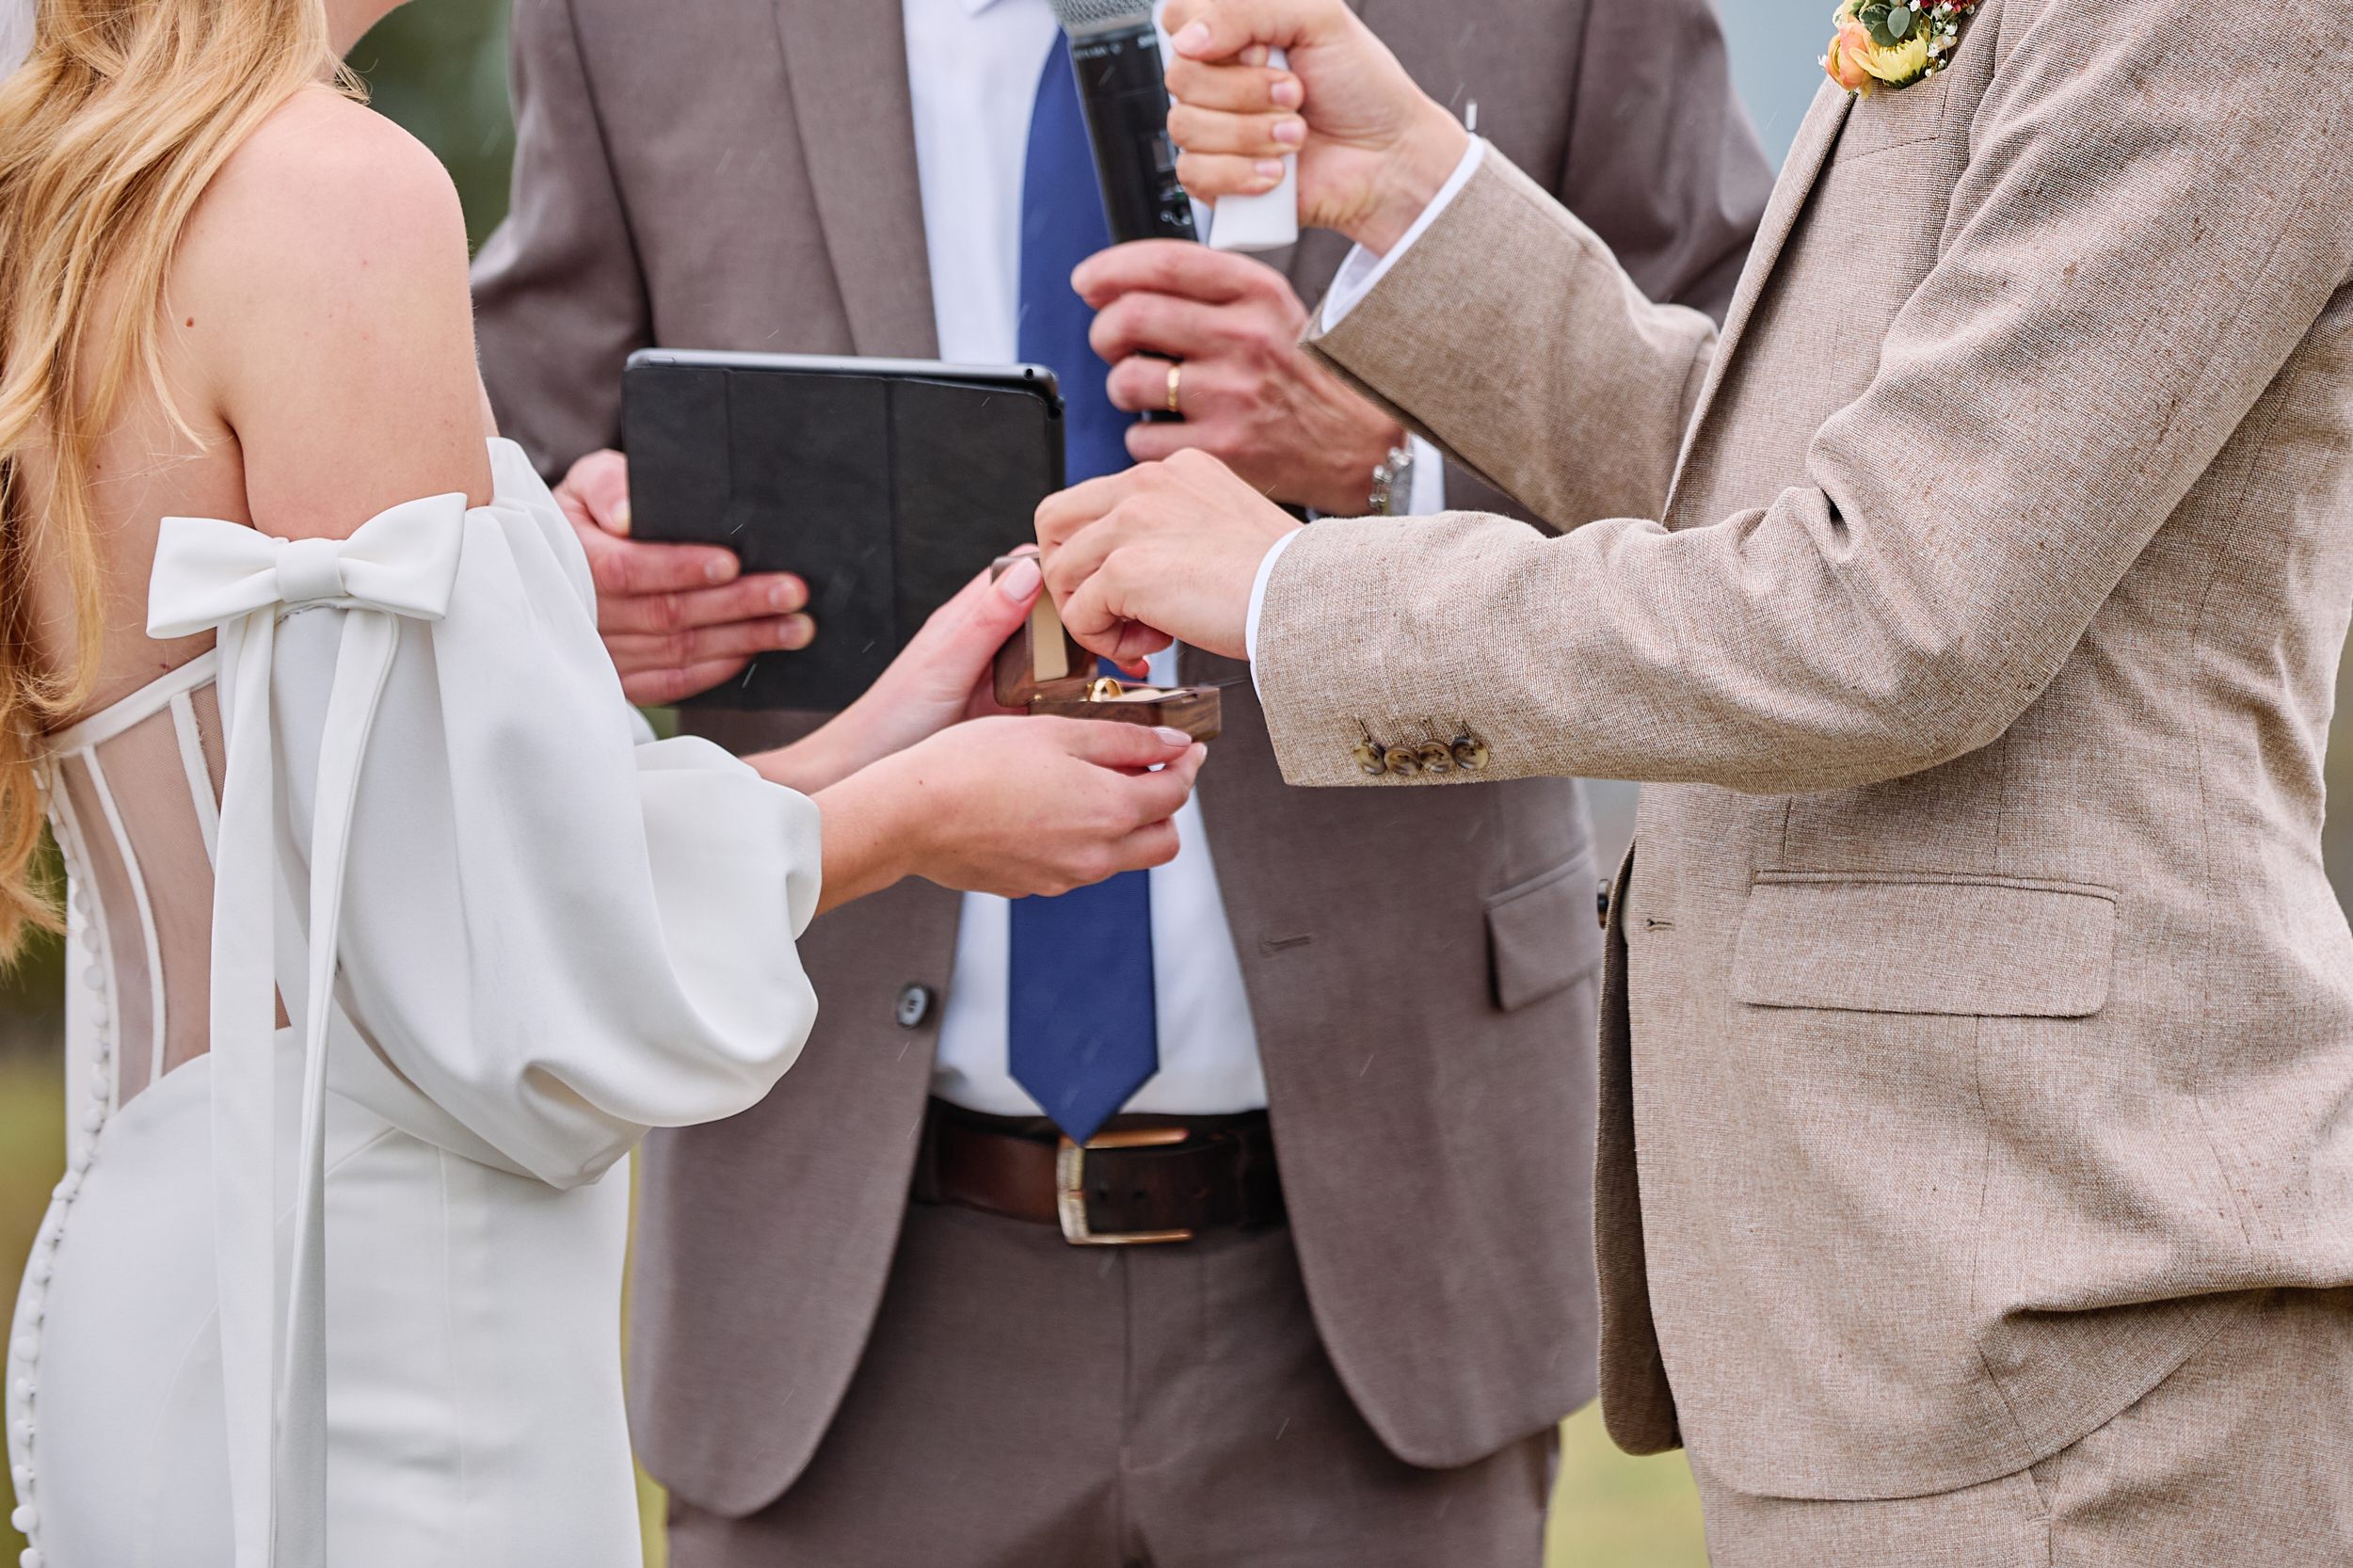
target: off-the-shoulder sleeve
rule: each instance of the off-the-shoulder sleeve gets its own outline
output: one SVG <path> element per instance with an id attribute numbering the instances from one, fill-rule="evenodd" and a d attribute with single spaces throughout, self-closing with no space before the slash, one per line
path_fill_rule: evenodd
<path id="1" fill-rule="evenodd" d="M 699 739 L 635 744 L 632 715 L 593 625 L 593 593 L 576 539 L 518 450 L 500 442 L 495 503 L 467 512 L 449 608 L 440 620 L 402 618 L 354 798 L 338 949 L 338 1002 L 381 1061 L 507 1162 L 558 1187 L 596 1178 L 648 1128 L 718 1119 L 754 1105 L 797 1056 L 817 1005 L 793 947 L 819 900 L 821 840 L 818 808 Z M 272 680 L 284 886 L 301 921 L 326 712 L 348 610 L 328 603 L 290 614 L 278 627 Z"/>

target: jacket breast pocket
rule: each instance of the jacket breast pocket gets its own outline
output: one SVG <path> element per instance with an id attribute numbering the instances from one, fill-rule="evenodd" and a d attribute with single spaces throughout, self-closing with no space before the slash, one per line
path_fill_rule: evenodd
<path id="1" fill-rule="evenodd" d="M 1833 873 L 1767 872 L 1753 882 L 1737 937 L 1732 985 L 1738 1001 L 1756 1006 L 1993 1016 L 2081 1017 L 2098 1013 L 2107 1000 L 2116 937 L 2117 894 L 2095 885 L 2017 878 L 1860 876 Z"/>
<path id="2" fill-rule="evenodd" d="M 1596 916 L 1596 879 L 1590 856 L 1581 853 L 1561 866 L 1488 897 L 1486 910 L 1494 997 L 1497 1007 L 1509 1013 L 1561 992 L 1597 970 L 1603 956 L 1602 935 Z"/>

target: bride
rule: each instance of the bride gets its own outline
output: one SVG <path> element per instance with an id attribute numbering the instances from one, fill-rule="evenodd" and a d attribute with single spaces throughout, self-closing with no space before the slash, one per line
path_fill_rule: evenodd
<path id="1" fill-rule="evenodd" d="M 30 49 L 0 92 L 0 946 L 54 919 L 33 860 L 45 808 L 70 873 L 72 1160 L 33 1250 L 7 1347 L 7 1438 L 27 1566 L 631 1563 L 637 1539 L 617 1366 L 628 1151 L 646 1128 L 730 1116 L 758 1101 L 793 1060 L 815 1010 L 792 941 L 816 912 L 909 875 L 1016 896 L 1165 861 L 1201 753 L 1172 730 L 966 714 L 993 649 L 1029 610 L 1036 568 L 973 584 L 937 615 L 868 697 L 802 744 L 740 763 L 697 740 L 641 744 L 598 636 L 579 543 L 518 449 L 491 436 L 473 364 L 463 226 L 452 186 L 425 150 L 340 90 L 337 57 L 393 0 L 0 0 L 0 70 Z"/>

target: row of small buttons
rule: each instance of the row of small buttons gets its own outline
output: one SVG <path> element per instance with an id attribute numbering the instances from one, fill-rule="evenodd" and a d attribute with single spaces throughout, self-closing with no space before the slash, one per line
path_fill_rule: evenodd
<path id="1" fill-rule="evenodd" d="M 1411 776 L 1419 774 L 1442 774 L 1455 770 L 1475 774 L 1488 766 L 1490 753 L 1485 742 L 1467 730 L 1446 743 L 1433 738 L 1421 741 L 1405 741 L 1384 745 L 1368 735 L 1353 750 L 1353 757 L 1361 771 L 1369 776 Z"/>
<path id="2" fill-rule="evenodd" d="M 95 1035 L 88 1104 L 81 1122 L 89 1137 L 54 1191 L 23 1280 L 8 1345 L 8 1413 L 20 1460 L 10 1473 L 18 1501 L 8 1522 L 29 1543 L 18 1559 L 18 1568 L 47 1568 L 40 1544 L 33 1457 L 39 1432 L 36 1417 L 40 1349 L 46 1313 L 46 1295 L 70 1209 L 95 1157 L 95 1134 L 104 1124 L 113 1102 L 113 1021 L 106 999 L 104 936 L 98 920 L 88 906 L 87 880 L 70 847 L 71 835 L 59 835 L 76 914 L 84 916 L 83 941 L 90 958 L 83 982 L 94 993 L 86 1010 Z"/>

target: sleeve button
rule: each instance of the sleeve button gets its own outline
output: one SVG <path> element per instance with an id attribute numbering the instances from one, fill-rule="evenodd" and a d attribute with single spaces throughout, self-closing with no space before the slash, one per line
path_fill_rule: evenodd
<path id="1" fill-rule="evenodd" d="M 895 1020 L 900 1027 L 911 1030 L 920 1025 L 930 1011 L 933 996 L 928 988 L 919 984 L 909 984 L 901 990 L 896 1000 L 894 1015 Z"/>

